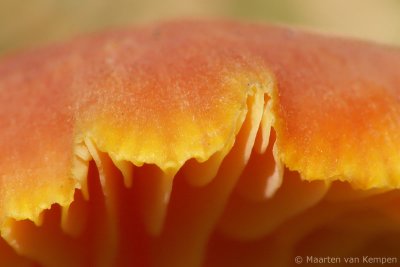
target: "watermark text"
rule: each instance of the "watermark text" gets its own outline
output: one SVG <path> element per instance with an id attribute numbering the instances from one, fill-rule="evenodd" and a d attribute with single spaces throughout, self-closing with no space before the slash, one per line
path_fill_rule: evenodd
<path id="1" fill-rule="evenodd" d="M 294 260 L 296 264 L 335 264 L 361 264 L 388 265 L 400 263 L 400 259 L 397 257 L 388 256 L 386 257 L 362 256 L 344 257 L 326 256 L 322 257 L 318 256 L 295 256 Z"/>

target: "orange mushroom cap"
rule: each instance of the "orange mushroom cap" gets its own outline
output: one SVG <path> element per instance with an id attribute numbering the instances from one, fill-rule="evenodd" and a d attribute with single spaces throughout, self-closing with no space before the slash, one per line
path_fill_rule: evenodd
<path id="1" fill-rule="evenodd" d="M 85 199 L 90 198 L 87 179 L 91 160 L 96 163 L 105 197 L 118 198 L 108 184 L 115 167 L 125 179 L 125 185 L 129 187 L 136 168 L 155 168 L 148 171 L 155 177 L 144 194 L 144 219 L 147 231 L 154 236 L 161 234 L 175 177 L 182 172 L 190 185 L 196 188 L 207 187 L 224 169 L 223 162 L 242 162 L 244 167 L 254 155 L 272 151 L 269 132 L 272 126 L 276 140 L 272 159 L 277 165 L 276 174 L 281 177 L 284 167 L 299 174 L 302 180 L 323 182 L 317 186 L 322 198 L 330 183 L 336 180 L 349 182 L 355 189 L 368 190 L 373 189 L 392 190 L 400 187 L 400 49 L 354 40 L 328 37 L 281 27 L 231 22 L 177 21 L 98 34 L 4 58 L 0 64 L 0 220 L 0 230 L 5 241 L 18 243 L 18 239 L 9 235 L 15 222 L 27 219 L 40 225 L 42 212 L 56 203 L 67 209 L 73 203 L 76 190 L 81 190 Z M 280 178 L 270 179 L 268 198 L 280 188 Z M 236 182 L 227 182 L 225 204 Z M 236 170 L 225 175 L 240 176 L 244 168 Z M 235 153 L 243 157 L 230 161 L 228 156 Z M 257 170 L 263 163 L 251 165 Z"/>

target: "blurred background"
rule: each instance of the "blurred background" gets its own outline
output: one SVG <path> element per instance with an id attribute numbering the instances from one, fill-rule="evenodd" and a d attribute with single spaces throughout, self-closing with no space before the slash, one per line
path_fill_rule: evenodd
<path id="1" fill-rule="evenodd" d="M 87 32 L 98 31 L 105 28 L 183 17 L 208 18 L 231 18 L 261 22 L 269 22 L 283 24 L 296 25 L 305 28 L 334 33 L 341 35 L 350 36 L 391 44 L 400 45 L 400 0 L 280 0 L 274 1 L 262 0 L 132 0 L 26 0 L 0 0 L 0 55 L 13 51 L 50 42 L 59 41 Z"/>

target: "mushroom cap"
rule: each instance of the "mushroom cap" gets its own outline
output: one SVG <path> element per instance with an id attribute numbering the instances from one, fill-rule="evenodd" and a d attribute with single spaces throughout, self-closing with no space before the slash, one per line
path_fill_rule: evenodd
<path id="1" fill-rule="evenodd" d="M 265 114 L 261 122 L 262 130 L 266 132 L 272 127 L 276 136 L 276 160 L 292 171 L 298 172 L 303 180 L 347 181 L 356 189 L 395 189 L 400 187 L 400 49 L 356 40 L 305 33 L 295 29 L 247 23 L 207 21 L 174 21 L 133 28 L 118 30 L 76 39 L 70 42 L 37 49 L 2 59 L 0 66 L 0 205 L 0 227 L 3 236 L 9 219 L 21 220 L 28 219 L 40 224 L 40 213 L 55 203 L 66 208 L 72 203 L 76 189 L 87 190 L 88 162 L 95 157 L 92 150 L 107 154 L 124 175 L 130 175 L 125 163 L 136 166 L 153 165 L 159 168 L 162 179 L 170 180 L 188 163 L 194 161 L 201 164 L 215 159 L 217 166 L 234 147 L 249 111 L 249 99 L 262 99 L 255 111 Z M 208 183 L 207 179 L 194 175 L 193 184 Z M 264 140 L 259 148 L 265 151 L 268 141 Z M 268 134 L 261 132 L 262 138 L 268 139 Z M 165 185 L 166 191 L 173 185 Z"/>

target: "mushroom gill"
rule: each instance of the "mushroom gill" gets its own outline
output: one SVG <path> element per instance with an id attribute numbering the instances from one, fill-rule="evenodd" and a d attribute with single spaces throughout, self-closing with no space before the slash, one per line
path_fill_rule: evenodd
<path id="1" fill-rule="evenodd" d="M 98 34 L 4 58 L 0 64 L 0 230 L 0 266 L 194 266 L 295 266 L 295 257 L 393 257 L 400 261 L 400 212 L 397 207 L 400 202 L 400 50 L 392 47 L 307 33 L 287 28 L 246 23 L 206 21 L 176 21 Z"/>

